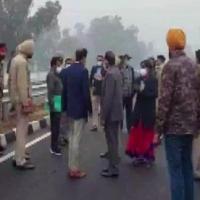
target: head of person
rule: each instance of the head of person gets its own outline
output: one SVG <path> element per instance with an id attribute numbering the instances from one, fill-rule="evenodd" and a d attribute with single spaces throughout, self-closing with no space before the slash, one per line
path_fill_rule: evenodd
<path id="1" fill-rule="evenodd" d="M 102 66 L 103 64 L 104 59 L 102 55 L 98 55 L 97 58 L 97 64 L 98 66 Z"/>
<path id="2" fill-rule="evenodd" d="M 63 56 L 58 56 L 59 58 L 58 63 L 59 67 L 63 67 L 62 66 L 64 62 L 64 60 Z"/>
<path id="3" fill-rule="evenodd" d="M 61 65 L 62 67 L 63 62 L 63 58 L 59 56 L 56 56 L 52 57 L 50 64 L 52 70 L 53 69 L 55 72 L 60 73 L 62 69 Z"/>
<path id="4" fill-rule="evenodd" d="M 6 56 L 6 50 L 7 52 L 6 48 L 6 44 L 4 43 L 0 43 L 0 61 L 4 60 Z"/>
<path id="5" fill-rule="evenodd" d="M 197 64 L 200 64 L 200 49 L 196 51 L 196 60 Z"/>
<path id="6" fill-rule="evenodd" d="M 73 64 L 73 62 L 72 58 L 66 58 L 65 63 L 66 66 L 69 66 Z"/>
<path id="7" fill-rule="evenodd" d="M 83 64 L 84 66 L 86 63 L 87 56 L 88 52 L 87 49 L 83 48 L 81 49 L 77 49 L 75 55 L 76 53 L 75 58 L 76 56 L 76 62 L 79 62 Z"/>
<path id="8" fill-rule="evenodd" d="M 150 59 L 146 59 L 148 60 L 142 61 L 141 65 L 140 74 L 142 77 L 149 76 L 153 76 L 155 71 L 155 67 L 152 63 L 152 60 Z"/>
<path id="9" fill-rule="evenodd" d="M 164 64 L 166 60 L 165 56 L 163 55 L 158 55 L 157 57 L 157 61 L 156 62 L 157 66 L 160 66 Z"/>
<path id="10" fill-rule="evenodd" d="M 105 53 L 104 62 L 105 66 L 107 67 L 111 67 L 115 65 L 116 58 L 114 53 L 112 51 L 108 51 Z"/>
<path id="11" fill-rule="evenodd" d="M 129 61 L 131 60 L 131 57 L 127 54 L 123 55 L 120 55 L 119 57 L 121 61 L 120 63 L 125 66 L 127 66 Z"/>
<path id="12" fill-rule="evenodd" d="M 169 55 L 173 54 L 172 53 L 172 52 L 177 51 L 181 51 L 185 49 L 186 43 L 186 35 L 184 31 L 182 29 L 174 28 L 175 29 L 170 29 L 167 34 L 167 39 L 166 39 L 168 47 L 169 47 L 169 53 L 170 51 Z"/>
<path id="13" fill-rule="evenodd" d="M 153 68 L 154 67 L 156 66 L 156 61 L 154 57 L 150 57 L 148 60 Z"/>
<path id="14" fill-rule="evenodd" d="M 31 59 L 33 57 L 34 53 L 34 42 L 31 38 L 30 40 L 26 40 L 20 44 L 17 48 L 17 52 L 22 53 L 20 54 L 26 55 L 24 56 L 28 59 Z"/>

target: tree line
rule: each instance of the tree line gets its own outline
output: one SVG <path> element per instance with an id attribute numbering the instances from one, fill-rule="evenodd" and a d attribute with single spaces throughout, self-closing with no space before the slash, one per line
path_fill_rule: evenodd
<path id="1" fill-rule="evenodd" d="M 55 53 L 59 53 L 66 57 L 71 57 L 76 49 L 80 47 L 85 47 L 88 49 L 89 53 L 88 65 L 90 66 L 95 60 L 97 54 L 102 54 L 108 50 L 112 50 L 117 54 L 129 53 L 133 58 L 133 64 L 139 63 L 143 58 L 152 53 L 153 49 L 153 44 L 146 44 L 138 38 L 139 29 L 134 25 L 127 27 L 123 25 L 121 16 L 105 16 L 98 18 L 94 18 L 90 23 L 89 27 L 86 28 L 84 24 L 80 23 L 77 23 L 74 28 L 74 32 L 72 35 L 72 29 L 68 28 L 62 30 L 58 22 L 58 16 L 61 11 L 62 7 L 58 1 L 54 2 L 48 0 L 44 6 L 39 8 L 34 15 L 30 16 L 34 1 L 32 0 L 19 0 L 15 1 L 11 0 L 0 0 L 0 24 L 2 25 L 0 31 L 0 42 L 5 42 L 9 50 L 10 51 L 14 50 L 17 44 L 18 44 L 25 39 L 32 37 L 36 39 L 36 50 L 34 58 L 34 62 L 35 70 L 48 70 L 49 60 Z"/>

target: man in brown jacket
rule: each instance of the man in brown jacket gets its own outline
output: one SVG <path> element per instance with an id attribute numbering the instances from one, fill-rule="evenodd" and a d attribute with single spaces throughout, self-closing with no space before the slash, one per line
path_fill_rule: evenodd
<path id="1" fill-rule="evenodd" d="M 26 137 L 27 135 L 29 118 L 27 110 L 28 110 L 32 96 L 29 66 L 28 65 L 28 60 L 32 58 L 34 49 L 34 42 L 31 40 L 27 40 L 20 44 L 17 48 L 17 55 L 12 59 L 9 75 L 9 88 L 11 103 L 15 107 L 17 114 L 17 118 L 16 139 L 15 160 L 13 163 L 17 169 L 25 170 L 34 169 L 34 165 L 30 161 L 25 152 Z"/>
<path id="2" fill-rule="evenodd" d="M 104 170 L 103 169 L 102 176 L 107 177 L 117 177 L 119 174 L 118 168 L 119 160 L 118 144 L 119 144 L 118 138 L 119 126 L 123 119 L 123 89 L 122 76 L 117 66 L 115 66 L 115 56 L 113 52 L 110 51 L 106 53 L 105 58 L 105 63 L 108 68 L 108 70 L 105 78 L 103 82 L 102 91 L 102 121 L 104 122 L 106 138 L 108 148 L 108 152 L 107 157 L 109 161 L 109 165 L 108 169 Z"/>
<path id="3" fill-rule="evenodd" d="M 164 68 L 163 71 L 161 83 L 161 87 L 158 110 L 158 118 L 157 127 L 158 132 L 165 135 L 165 141 L 166 153 L 171 181 L 171 192 L 172 200 L 194 200 L 193 183 L 192 149 L 193 135 L 197 133 L 200 122 L 198 117 L 199 115 L 199 93 L 197 75 L 197 68 L 191 59 L 186 56 L 184 50 L 186 43 L 186 37 L 184 32 L 179 29 L 173 29 L 169 31 L 167 38 L 170 54 L 170 59 Z"/>
<path id="4" fill-rule="evenodd" d="M 194 172 L 194 176 L 195 180 L 200 181 L 200 135 L 196 136 L 198 137 L 195 137 L 193 144 L 193 158 Z M 196 52 L 196 57 L 198 72 L 198 80 L 200 85 L 200 50 L 199 50 L 197 51 Z"/>

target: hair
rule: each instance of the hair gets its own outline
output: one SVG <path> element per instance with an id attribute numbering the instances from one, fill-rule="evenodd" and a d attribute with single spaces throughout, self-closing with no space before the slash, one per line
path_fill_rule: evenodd
<path id="1" fill-rule="evenodd" d="M 165 56 L 163 55 L 158 55 L 157 58 L 158 59 L 162 62 L 164 63 L 166 60 Z"/>
<path id="2" fill-rule="evenodd" d="M 83 49 L 77 49 L 76 52 L 76 61 L 80 61 L 87 57 L 88 52 L 86 48 L 81 48 Z"/>
<path id="3" fill-rule="evenodd" d="M 66 58 L 65 61 L 65 63 L 70 62 L 72 62 L 72 58 Z"/>
<path id="4" fill-rule="evenodd" d="M 153 58 L 150 58 L 148 59 L 144 61 L 143 60 L 143 65 L 144 67 L 142 68 L 147 68 L 149 71 L 149 76 L 154 77 L 155 77 L 155 67 L 156 66 L 152 65 L 151 60 Z"/>
<path id="5" fill-rule="evenodd" d="M 56 66 L 58 61 L 63 62 L 63 58 L 61 57 L 56 56 L 52 57 L 50 64 L 52 68 L 53 67 Z"/>
<path id="6" fill-rule="evenodd" d="M 197 63 L 200 64 L 200 49 L 196 51 L 196 55 Z"/>
<path id="7" fill-rule="evenodd" d="M 108 61 L 109 65 L 112 65 L 110 66 L 115 65 L 115 60 L 116 62 L 115 55 L 112 51 L 107 51 L 105 55 L 105 59 Z"/>
<path id="8" fill-rule="evenodd" d="M 146 67 L 145 64 L 146 60 L 142 60 L 144 61 L 140 62 L 140 66 L 141 68 L 145 68 Z"/>
<path id="9" fill-rule="evenodd" d="M 103 55 L 97 55 L 97 61 L 99 59 L 103 60 L 104 59 Z"/>

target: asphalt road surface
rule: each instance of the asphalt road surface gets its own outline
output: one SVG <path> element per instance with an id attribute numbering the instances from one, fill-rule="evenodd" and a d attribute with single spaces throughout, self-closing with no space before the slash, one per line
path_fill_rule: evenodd
<path id="1" fill-rule="evenodd" d="M 0 164 L 0 200 L 170 200 L 168 178 L 164 152 L 163 147 L 158 148 L 156 152 L 157 156 L 157 160 L 155 166 L 150 169 L 144 168 L 137 168 L 133 167 L 131 160 L 124 155 L 123 148 L 121 148 L 122 161 L 120 168 L 120 177 L 117 179 L 106 179 L 101 177 L 100 174 L 101 170 L 106 167 L 106 161 L 100 159 L 98 155 L 106 150 L 105 142 L 103 133 L 91 133 L 87 130 L 84 134 L 81 147 L 82 167 L 88 174 L 87 178 L 80 180 L 73 181 L 68 179 L 67 174 L 67 148 L 64 149 L 64 155 L 61 157 L 55 157 L 49 154 L 49 138 L 46 139 L 36 144 L 29 149 L 32 154 L 32 158 L 37 167 L 34 171 L 21 172 L 13 169 L 10 159 Z M 195 184 L 195 190 L 196 200 L 200 198 L 200 184 Z M 123 140 L 124 142 L 126 137 L 122 135 Z M 10 146 L 9 150 L 13 148 Z"/>

